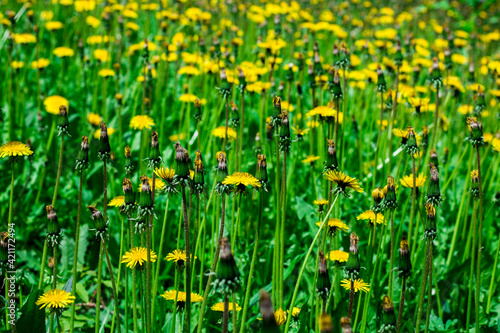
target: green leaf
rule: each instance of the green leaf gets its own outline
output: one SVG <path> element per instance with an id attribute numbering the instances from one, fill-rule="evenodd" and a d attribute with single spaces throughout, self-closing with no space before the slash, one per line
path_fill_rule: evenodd
<path id="1" fill-rule="evenodd" d="M 28 333 L 45 332 L 45 310 L 39 308 L 36 304 L 37 299 L 43 294 L 43 290 L 39 289 L 34 289 L 30 294 L 27 300 L 21 309 L 21 315 L 17 321 L 16 326 L 18 332 Z"/>
<path id="2" fill-rule="evenodd" d="M 82 302 L 87 303 L 89 302 L 89 296 L 87 291 L 83 285 L 84 284 L 78 283 L 76 285 L 76 293 L 78 296 L 82 301 Z"/>

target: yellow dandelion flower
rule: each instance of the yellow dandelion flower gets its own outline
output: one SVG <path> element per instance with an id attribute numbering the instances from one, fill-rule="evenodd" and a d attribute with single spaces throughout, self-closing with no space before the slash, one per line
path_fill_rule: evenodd
<path id="1" fill-rule="evenodd" d="M 181 68 L 180 68 L 178 72 L 179 75 L 185 75 L 183 74 L 190 76 L 197 76 L 201 73 L 200 72 L 196 67 L 192 66 L 185 66 Z"/>
<path id="2" fill-rule="evenodd" d="M 45 68 L 50 65 L 50 60 L 49 60 L 45 58 L 38 58 L 40 59 L 31 62 L 31 64 L 30 64 L 32 69 L 38 69 L 40 70 Z"/>
<path id="3" fill-rule="evenodd" d="M 157 178 L 155 178 L 155 190 L 160 190 L 164 188 L 165 184 L 161 179 Z M 151 189 L 153 189 L 153 178 L 151 177 L 152 178 L 148 178 L 148 181 Z M 141 185 L 139 185 L 138 190 L 140 193 L 141 191 Z M 108 130 L 109 132 L 109 127 Z"/>
<path id="4" fill-rule="evenodd" d="M 363 193 L 364 189 L 360 187 L 359 182 L 356 178 L 349 177 L 349 176 L 344 174 L 342 171 L 331 170 L 324 174 L 324 178 L 337 184 L 339 189 L 344 194 L 347 188 L 360 193 Z"/>
<path id="5" fill-rule="evenodd" d="M 98 73 L 98 75 L 105 78 L 115 76 L 116 74 L 114 70 L 110 69 L 101 69 Z"/>
<path id="6" fill-rule="evenodd" d="M 311 163 L 309 164 L 311 164 L 320 159 L 320 156 L 309 155 L 309 157 L 308 155 L 305 159 L 304 158 L 301 162 L 305 164 Z"/>
<path id="7" fill-rule="evenodd" d="M 87 115 L 87 119 L 89 123 L 95 126 L 99 126 L 99 125 L 102 120 L 101 116 L 95 113 L 90 113 Z"/>
<path id="8" fill-rule="evenodd" d="M 164 181 L 169 182 L 171 182 L 173 179 L 175 175 L 175 170 L 172 168 L 165 167 L 161 166 L 163 167 L 157 168 L 154 171 L 155 175 Z"/>
<path id="9" fill-rule="evenodd" d="M 94 136 L 95 139 L 100 139 L 101 130 L 100 128 L 95 131 L 93 136 Z M 110 136 L 116 132 L 116 129 L 108 127 L 107 128 L 107 132 L 108 136 Z"/>
<path id="10" fill-rule="evenodd" d="M 226 185 L 233 185 L 236 191 L 244 191 L 248 186 L 253 187 L 261 187 L 261 184 L 257 178 L 256 178 L 252 175 L 248 173 L 239 172 L 235 172 L 234 174 L 228 175 L 222 183 Z"/>
<path id="11" fill-rule="evenodd" d="M 176 134 L 169 136 L 169 140 L 173 142 L 180 141 L 184 140 L 186 136 L 185 133 L 179 133 L 181 134 Z"/>
<path id="12" fill-rule="evenodd" d="M 143 268 L 143 263 L 147 262 L 147 249 L 142 247 L 135 247 L 125 253 L 121 258 L 121 263 L 126 263 L 126 266 L 133 269 L 138 265 L 140 266 L 137 268 Z M 150 256 L 151 262 L 155 262 L 157 258 L 156 252 L 150 251 Z"/>
<path id="13" fill-rule="evenodd" d="M 33 154 L 33 152 L 30 147 L 25 144 L 21 142 L 16 141 L 12 141 L 6 143 L 1 146 L 0 147 L 0 157 L 3 158 L 7 157 L 24 156 L 28 156 Z"/>
<path id="14" fill-rule="evenodd" d="M 293 112 L 295 109 L 293 105 L 286 101 L 281 101 L 281 106 L 282 110 L 284 110 L 288 112 Z"/>
<path id="15" fill-rule="evenodd" d="M 66 57 L 70 57 L 74 56 L 74 50 L 68 47 L 58 47 L 53 50 L 53 54 L 58 57 L 61 58 Z"/>
<path id="16" fill-rule="evenodd" d="M 276 322 L 277 325 L 280 326 L 284 324 L 285 324 L 286 320 L 287 317 L 285 312 L 284 312 L 282 308 L 278 308 L 274 313 L 275 318 Z"/>
<path id="17" fill-rule="evenodd" d="M 500 140 L 498 139 L 494 139 L 493 141 L 492 139 L 491 145 L 492 143 L 492 147 L 495 151 L 500 152 Z"/>
<path id="18" fill-rule="evenodd" d="M 14 69 L 19 69 L 24 67 L 24 62 L 22 61 L 12 61 L 11 63 L 11 67 Z"/>
<path id="19" fill-rule="evenodd" d="M 334 250 L 329 253 L 327 257 L 332 261 L 339 263 L 346 262 L 347 262 L 349 255 L 349 254 L 350 253 L 339 250 Z"/>
<path id="20" fill-rule="evenodd" d="M 191 94 L 185 93 L 187 94 L 183 94 L 179 97 L 179 101 L 188 103 L 190 102 L 194 102 L 194 101 L 199 98 L 196 95 L 192 94 Z"/>
<path id="21" fill-rule="evenodd" d="M 59 115 L 59 110 L 60 106 L 64 105 L 68 108 L 69 107 L 69 103 L 67 99 L 61 96 L 55 95 L 45 98 L 45 99 L 43 103 L 47 112 L 50 113 L 54 115 Z"/>
<path id="22" fill-rule="evenodd" d="M 376 215 L 372 210 L 368 210 L 358 215 L 356 219 L 359 220 L 369 220 L 372 225 L 374 224 L 375 218 L 376 216 L 376 221 L 378 224 L 382 224 L 384 221 L 384 217 L 382 213 L 377 213 Z"/>
<path id="23" fill-rule="evenodd" d="M 119 207 L 120 207 L 124 204 L 125 200 L 125 197 L 123 196 L 118 196 L 114 198 L 109 201 L 108 206 Z"/>
<path id="24" fill-rule="evenodd" d="M 168 261 L 172 261 L 176 264 L 180 266 L 184 266 L 184 262 L 185 262 L 187 257 L 186 256 L 185 250 L 181 250 L 177 249 L 170 253 L 164 258 L 164 259 Z M 193 255 L 191 254 L 190 253 L 190 258 L 193 259 Z M 194 259 L 197 259 L 196 255 L 195 257 L 194 255 Z"/>
<path id="25" fill-rule="evenodd" d="M 161 296 L 166 300 L 174 301 L 177 300 L 177 302 L 185 303 L 186 301 L 186 293 L 182 291 L 170 290 L 169 291 L 165 291 Z M 203 301 L 203 297 L 195 293 L 191 293 L 191 303 Z"/>
<path id="26" fill-rule="evenodd" d="M 328 226 L 330 235 L 331 234 L 333 234 L 340 230 L 343 231 L 348 231 L 349 229 L 349 227 L 344 223 L 340 220 L 335 218 L 330 218 L 328 221 Z M 319 227 L 320 227 L 322 223 L 322 221 L 320 221 L 315 224 Z"/>
<path id="27" fill-rule="evenodd" d="M 153 126 L 155 126 L 155 124 L 152 118 L 146 115 L 137 115 L 132 118 L 130 122 L 130 128 L 138 130 L 149 129 Z"/>
<path id="28" fill-rule="evenodd" d="M 224 303 L 222 302 L 214 304 L 211 308 L 211 310 L 218 312 L 223 312 L 224 310 Z M 229 302 L 229 307 L 228 305 L 229 311 L 231 311 L 233 310 L 233 302 Z M 236 311 L 241 311 L 241 307 L 236 303 Z"/>
<path id="29" fill-rule="evenodd" d="M 292 130 L 296 136 L 302 136 L 306 135 L 309 131 L 309 129 L 301 129 L 297 127 L 292 127 Z"/>
<path id="30" fill-rule="evenodd" d="M 361 291 L 368 292 L 370 289 L 370 285 L 366 283 L 361 279 L 356 279 L 358 280 L 354 280 L 354 291 L 357 292 L 361 290 Z M 347 290 L 351 290 L 351 280 L 343 279 L 341 282 L 341 286 Z"/>
<path id="31" fill-rule="evenodd" d="M 62 29 L 64 26 L 65 25 L 61 22 L 57 21 L 50 21 L 46 23 L 45 24 L 45 28 L 50 31 L 53 31 Z"/>
<path id="32" fill-rule="evenodd" d="M 402 186 L 409 188 L 413 188 L 413 175 L 407 175 L 400 179 L 400 184 L 401 182 Z M 425 184 L 426 180 L 426 176 L 422 173 L 418 175 L 416 179 L 416 187 L 421 187 Z"/>
<path id="33" fill-rule="evenodd" d="M 30 34 L 26 33 L 22 33 L 18 34 L 12 34 L 12 38 L 16 44 L 29 44 L 36 43 L 37 40 L 35 35 Z"/>
<path id="34" fill-rule="evenodd" d="M 75 299 L 75 296 L 72 296 L 71 293 L 67 292 L 64 290 L 57 289 L 53 289 L 47 292 L 46 292 L 37 299 L 36 305 L 40 306 L 40 310 L 46 307 L 52 309 L 56 309 L 63 308 L 73 303 Z"/>
<path id="35" fill-rule="evenodd" d="M 92 26 L 90 27 L 96 28 L 100 26 L 101 22 L 100 20 L 93 16 L 89 15 L 88 17 L 87 15 L 86 21 L 87 25 Z"/>
<path id="36" fill-rule="evenodd" d="M 328 205 L 328 200 L 324 199 L 317 199 L 319 200 L 315 200 L 314 199 L 313 204 L 319 206 L 323 206 Z"/>
<path id="37" fill-rule="evenodd" d="M 298 318 L 298 317 L 300 314 L 301 309 L 297 307 L 293 307 L 292 312 L 292 317 L 297 318 Z M 287 309 L 287 314 L 289 313 Z"/>
<path id="38" fill-rule="evenodd" d="M 95 59 L 96 59 L 101 62 L 105 62 L 109 61 L 110 58 L 109 53 L 107 50 L 103 49 L 95 49 L 93 53 Z"/>
<path id="39" fill-rule="evenodd" d="M 216 137 L 219 138 L 223 139 L 225 138 L 226 128 L 225 126 L 221 126 L 212 130 L 211 134 Z M 229 127 L 227 129 L 227 134 L 229 139 L 235 139 L 237 138 L 237 134 L 235 130 L 233 128 Z"/>

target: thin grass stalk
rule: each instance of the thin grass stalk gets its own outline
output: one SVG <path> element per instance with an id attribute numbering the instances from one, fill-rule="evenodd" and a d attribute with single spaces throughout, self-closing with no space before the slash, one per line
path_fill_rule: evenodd
<path id="1" fill-rule="evenodd" d="M 311 254 L 315 244 L 319 237 L 323 229 L 327 223 L 326 223 L 329 217 L 331 212 L 335 206 L 338 196 L 336 194 L 335 198 L 323 220 L 321 225 L 314 238 L 309 248 L 301 268 L 299 272 L 298 278 L 295 286 L 294 291 L 290 305 L 289 309 L 289 313 L 292 313 L 293 309 L 300 285 L 301 280 L 308 260 Z M 285 327 L 285 333 L 288 333 L 290 325 L 290 321 L 292 316 L 287 316 Z"/>
<path id="2" fill-rule="evenodd" d="M 437 124 L 439 116 L 439 86 L 436 86 L 436 95 L 435 108 L 433 126 L 433 134 L 430 147 L 432 148 L 435 147 L 436 140 L 437 136 L 438 128 Z"/>
<path id="3" fill-rule="evenodd" d="M 261 223 L 262 221 L 262 216 L 264 195 L 263 191 L 260 191 L 259 196 L 259 212 L 256 229 L 255 236 L 255 240 L 254 247 L 250 269 L 248 276 L 246 289 L 244 302 L 242 315 L 241 320 L 241 324 L 240 333 L 244 333 L 246 326 L 246 318 L 248 310 L 248 305 L 249 305 L 252 282 L 253 273 L 255 269 L 255 265 L 256 261 L 258 248 L 259 244 Z"/>
<path id="4" fill-rule="evenodd" d="M 466 333 L 470 332 L 470 322 L 472 307 L 472 300 L 473 280 L 473 273 L 475 266 L 476 248 L 477 230 L 476 226 L 477 218 L 477 204 L 475 201 L 473 205 L 472 226 L 472 231 L 473 237 L 471 253 L 471 263 L 469 277 L 469 286 L 468 291 L 466 323 Z"/>
<path id="5" fill-rule="evenodd" d="M 475 311 L 476 317 L 475 319 L 476 323 L 476 332 L 480 332 L 480 327 L 479 304 L 480 294 L 481 272 L 481 265 L 482 243 L 482 234 L 483 212 L 483 201 L 482 188 L 481 167 L 481 163 L 480 156 L 479 147 L 477 147 L 476 152 L 478 172 L 479 186 L 479 206 L 477 238 L 478 242 L 477 253 L 477 259 L 476 282 L 475 307 Z"/>
<path id="6" fill-rule="evenodd" d="M 151 311 L 153 323 L 155 322 L 155 310 L 156 298 L 158 287 L 158 282 L 162 257 L 163 257 L 162 253 L 165 235 L 167 217 L 168 213 L 169 201 L 170 197 L 168 195 L 166 204 L 161 234 L 159 247 L 158 254 L 158 260 L 156 264 L 156 270 L 154 279 L 153 290 L 152 309 Z"/>
<path id="7" fill-rule="evenodd" d="M 287 164 L 287 153 L 284 151 L 283 156 L 282 187 L 281 193 L 282 201 L 282 212 L 281 216 L 280 245 L 280 280 L 280 307 L 283 308 L 284 300 L 284 273 L 285 251 L 285 246 L 284 248 L 285 240 L 285 232 L 286 212 L 287 190 L 286 184 Z"/>
<path id="8" fill-rule="evenodd" d="M 430 320 L 430 315 L 432 307 L 432 284 L 433 268 L 432 270 L 433 262 L 433 243 L 430 239 L 429 254 L 430 259 L 429 259 L 431 267 L 429 269 L 429 279 L 427 307 L 426 316 L 425 333 L 428 333 Z"/>
<path id="9" fill-rule="evenodd" d="M 207 303 L 208 297 L 211 287 L 212 282 L 215 276 L 215 269 L 216 269 L 220 251 L 220 240 L 223 236 L 224 228 L 225 216 L 226 196 L 222 194 L 221 201 L 222 201 L 221 206 L 222 206 L 221 213 L 221 217 L 219 229 L 219 235 L 217 241 L 216 249 L 208 281 L 203 296 L 202 307 L 201 305 L 199 316 L 198 333 L 201 333 L 203 324 L 204 313 Z"/>
<path id="10" fill-rule="evenodd" d="M 225 105 L 226 112 L 225 113 L 225 133 L 222 150 L 223 150 L 227 149 L 225 148 L 227 143 L 228 137 L 228 130 L 229 112 L 229 100 L 230 99 L 226 98 Z"/>
<path id="11" fill-rule="evenodd" d="M 420 332 L 420 326 L 421 316 L 423 308 L 424 296 L 426 288 L 430 263 L 430 251 L 431 243 L 430 239 L 427 239 L 426 260 L 424 266 L 424 274 L 422 278 L 421 288 L 419 298 L 417 315 L 416 320 L 415 331 L 418 333 Z"/>
<path id="12" fill-rule="evenodd" d="M 389 159 L 388 164 L 388 169 L 389 173 L 392 169 L 391 170 L 392 162 L 392 127 L 394 119 L 396 115 L 398 99 L 399 77 L 400 70 L 400 66 L 396 66 L 396 84 L 395 95 L 393 103 L 393 108 L 388 126 L 388 155 Z"/>
<path id="13" fill-rule="evenodd" d="M 80 172 L 79 194 L 78 207 L 78 211 L 76 228 L 75 235 L 75 247 L 73 265 L 73 271 L 72 275 L 73 279 L 71 292 L 76 293 L 76 286 L 77 278 L 76 280 L 78 258 L 79 240 L 80 229 L 81 211 L 82 196 L 83 176 L 83 169 Z M 74 301 L 71 307 L 70 329 L 70 333 L 73 333 L 74 329 L 74 322 L 75 310 L 76 306 Z"/>
<path id="14" fill-rule="evenodd" d="M 185 189 L 185 185 L 181 184 L 182 210 L 184 223 L 185 243 L 186 265 L 186 275 L 185 280 L 186 298 L 184 326 L 184 332 L 190 332 L 191 316 L 191 265 L 190 246 L 190 242 L 189 238 L 190 228 L 189 226 L 190 222 L 188 218 L 186 196 Z"/>
<path id="15" fill-rule="evenodd" d="M 394 240 L 395 236 L 394 231 L 394 210 L 391 210 L 390 215 L 391 223 L 390 254 L 390 258 L 389 279 L 389 288 L 388 293 L 390 298 L 392 299 L 393 293 L 393 277 L 394 257 Z"/>

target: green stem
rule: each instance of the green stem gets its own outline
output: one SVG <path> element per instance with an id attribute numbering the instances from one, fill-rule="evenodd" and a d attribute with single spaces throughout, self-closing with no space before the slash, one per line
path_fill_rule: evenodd
<path id="1" fill-rule="evenodd" d="M 428 295 L 426 316 L 425 333 L 428 333 L 429 326 L 430 320 L 430 316 L 432 305 L 432 279 L 433 273 L 432 275 L 433 269 L 432 270 L 433 262 L 433 247 L 432 240 L 430 241 L 429 252 L 429 258 L 430 263 L 429 274 L 429 280 L 428 285 L 429 283 L 428 291 Z"/>
<path id="2" fill-rule="evenodd" d="M 76 276 L 77 272 L 78 256 L 79 240 L 81 213 L 82 194 L 83 178 L 83 172 L 81 169 L 80 173 L 79 196 L 78 207 L 78 211 L 76 228 L 75 237 L 75 245 L 73 265 L 73 274 L 72 272 L 73 279 L 71 292 L 72 291 L 74 295 L 76 292 L 76 286 L 77 280 Z M 74 322 L 75 310 L 76 306 L 74 301 L 71 308 L 70 331 L 70 333 L 73 333 L 74 329 Z"/>
<path id="3" fill-rule="evenodd" d="M 401 295 L 399 308 L 397 326 L 397 333 L 399 333 L 400 332 L 402 319 L 404 309 L 404 305 L 406 286 L 406 277 L 403 277 L 403 279 L 401 291 Z"/>
<path id="4" fill-rule="evenodd" d="M 158 253 L 158 260 L 156 264 L 156 269 L 153 288 L 153 292 L 152 309 L 151 311 L 153 319 L 155 318 L 155 310 L 156 298 L 158 287 L 158 282 L 162 257 L 163 257 L 162 253 L 165 235 L 167 218 L 168 213 L 169 201 L 170 197 L 168 196 L 167 195 L 167 200 L 165 208 L 164 218 L 162 228 L 160 241 Z M 154 324 L 154 319 L 153 322 Z"/>
<path id="5" fill-rule="evenodd" d="M 430 264 L 430 247 L 432 246 L 431 241 L 429 238 L 427 241 L 426 260 L 424 264 L 424 274 L 422 278 L 422 280 L 420 294 L 419 298 L 417 315 L 415 328 L 415 332 L 419 333 L 420 331 L 420 325 L 421 317 L 423 306 L 424 296 L 426 288 L 427 281 L 429 268 Z"/>
<path id="6" fill-rule="evenodd" d="M 185 185 L 181 183 L 182 209 L 183 217 L 184 221 L 185 243 L 186 265 L 185 289 L 186 295 L 185 308 L 184 331 L 190 333 L 191 315 L 191 266 L 190 245 L 189 238 L 190 228 L 189 226 L 190 222 L 188 218 L 187 211 L 187 205 L 185 189 Z"/>
<path id="7" fill-rule="evenodd" d="M 394 257 L 394 237 L 395 239 L 394 230 L 394 210 L 391 210 L 390 214 L 391 222 L 391 229 L 390 250 L 390 260 L 389 281 L 389 289 L 388 294 L 389 292 L 389 298 L 392 299 L 393 293 L 393 277 Z"/>
<path id="8" fill-rule="evenodd" d="M 55 206 L 57 196 L 60 180 L 62 168 L 63 153 L 64 145 L 64 135 L 61 136 L 61 141 L 59 157 L 58 168 L 57 174 L 55 187 L 53 195 L 52 204 L 52 206 Z"/>
<path id="9" fill-rule="evenodd" d="M 476 147 L 476 152 L 478 172 L 479 186 L 479 204 L 478 225 L 477 236 L 478 240 L 477 255 L 476 285 L 475 304 L 475 310 L 476 318 L 475 316 L 476 326 L 476 332 L 480 332 L 480 317 L 479 306 L 480 294 L 481 272 L 481 265 L 482 243 L 482 233 L 483 211 L 483 202 L 482 189 L 481 166 L 479 148 L 480 147 Z"/>
<path id="10" fill-rule="evenodd" d="M 335 196 L 335 198 L 323 220 L 321 226 L 317 232 L 309 248 L 301 268 L 299 272 L 298 278 L 295 286 L 294 291 L 289 309 L 289 313 L 292 313 L 295 302 L 298 292 L 300 285 L 301 280 L 308 260 L 311 254 L 315 244 L 319 237 L 319 236 L 324 228 L 332 210 L 339 196 Z M 288 332 L 290 326 L 291 316 L 287 316 L 285 327 L 285 333 L 289 333 Z"/>
<path id="11" fill-rule="evenodd" d="M 103 244 L 101 241 L 100 246 L 99 254 L 98 269 L 97 288 L 96 291 L 96 308 L 95 327 L 95 333 L 99 333 L 100 321 L 100 308 L 102 277 L 103 252 Z"/>
<path id="12" fill-rule="evenodd" d="M 106 244 L 104 240 L 105 239 L 101 239 L 108 267 L 112 286 L 114 302 L 114 309 L 113 320 L 115 317 L 115 313 L 118 317 L 118 322 L 117 329 L 119 333 L 121 331 L 120 327 L 119 318 L 119 305 L 118 292 L 111 263 L 109 255 Z M 114 332 L 114 319 L 112 322 L 111 332 Z"/>

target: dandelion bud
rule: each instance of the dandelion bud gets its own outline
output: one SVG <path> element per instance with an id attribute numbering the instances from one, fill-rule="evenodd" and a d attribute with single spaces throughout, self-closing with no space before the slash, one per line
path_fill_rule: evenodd
<path id="1" fill-rule="evenodd" d="M 336 149 L 335 145 L 334 140 L 330 139 L 327 139 L 327 153 L 326 160 L 324 168 L 324 172 L 338 170 L 338 163 L 336 153 Z"/>
<path id="2" fill-rule="evenodd" d="M 8 261 L 8 254 L 9 236 L 8 232 L 4 231 L 0 233 L 0 266 L 4 267 L 7 265 Z"/>
<path id="3" fill-rule="evenodd" d="M 272 302 L 269 294 L 261 289 L 260 293 L 259 304 L 259 308 L 262 315 L 262 333 L 266 332 L 273 333 L 279 331 L 274 314 Z"/>
<path id="4" fill-rule="evenodd" d="M 100 138 L 98 148 L 98 156 L 103 162 L 107 162 L 109 160 L 110 156 L 111 149 L 110 147 L 108 133 L 106 125 L 104 122 L 100 122 L 99 127 L 100 125 Z"/>
<path id="5" fill-rule="evenodd" d="M 131 153 L 130 147 L 127 145 L 124 150 L 125 160 L 125 170 L 127 174 L 131 174 L 134 168 L 134 166 L 132 162 Z"/>
<path id="6" fill-rule="evenodd" d="M 383 92 L 387 91 L 387 87 L 384 74 L 384 73 L 379 65 L 377 69 L 377 78 L 378 76 L 377 83 L 377 91 L 379 92 Z"/>
<path id="7" fill-rule="evenodd" d="M 120 93 L 116 93 L 114 97 L 118 104 L 118 105 L 122 105 L 123 95 Z M 120 112 L 119 110 L 118 112 Z"/>
<path id="8" fill-rule="evenodd" d="M 223 68 L 222 67 L 220 76 L 221 80 L 221 87 L 218 87 L 219 93 L 223 98 L 227 99 L 230 97 L 231 93 L 231 89 L 227 79 L 227 76 L 225 68 Z"/>
<path id="9" fill-rule="evenodd" d="M 68 117 L 67 108 L 64 104 L 59 107 L 59 115 L 57 128 L 58 130 L 58 137 L 62 134 L 69 136 L 70 136 L 69 131 L 69 124 Z"/>
<path id="10" fill-rule="evenodd" d="M 437 236 L 436 217 L 436 211 L 434 206 L 430 203 L 426 203 L 425 205 L 427 216 L 425 231 L 424 235 L 428 238 L 433 239 Z"/>
<path id="11" fill-rule="evenodd" d="M 240 93 L 244 93 L 245 90 L 247 86 L 246 78 L 244 73 L 242 69 L 238 66 L 238 75 L 239 83 L 238 88 L 240 91 Z"/>
<path id="12" fill-rule="evenodd" d="M 441 202 L 443 201 L 443 197 L 441 195 L 439 185 L 439 177 L 438 170 L 434 164 L 430 163 L 429 162 L 430 171 L 430 175 L 431 175 L 428 193 L 426 197 L 426 202 L 431 204 L 434 206 L 440 206 Z"/>
<path id="13" fill-rule="evenodd" d="M 474 198 L 479 198 L 480 190 L 479 181 L 479 177 L 478 170 L 473 170 L 471 173 L 471 192 Z"/>
<path id="14" fill-rule="evenodd" d="M 225 153 L 223 152 L 218 152 L 216 155 L 218 165 L 216 173 L 216 182 L 215 191 L 220 195 L 226 194 L 231 190 L 231 186 L 229 185 L 223 184 L 223 182 L 226 178 L 228 175 L 227 162 L 227 158 Z"/>
<path id="15" fill-rule="evenodd" d="M 241 282 L 240 279 L 240 275 L 233 255 L 231 249 L 228 239 L 224 237 L 220 241 L 220 254 L 218 267 L 217 272 L 217 278 L 214 284 L 219 287 L 222 291 L 226 292 L 233 291 L 238 287 Z"/>
<path id="16" fill-rule="evenodd" d="M 439 67 L 438 58 L 434 57 L 433 60 L 433 64 L 430 71 L 430 76 L 431 82 L 435 88 L 441 87 L 442 85 L 442 79 L 441 72 Z"/>
<path id="17" fill-rule="evenodd" d="M 135 193 L 134 193 L 131 181 L 129 178 L 124 178 L 122 182 L 122 188 L 124 195 L 125 199 L 123 204 L 120 209 L 120 212 L 125 213 L 127 214 L 131 212 L 132 208 L 135 207 Z"/>
<path id="18" fill-rule="evenodd" d="M 296 86 L 297 92 L 299 96 L 302 96 L 303 92 L 301 83 L 299 82 L 301 81 L 297 81 L 295 84 Z"/>
<path id="19" fill-rule="evenodd" d="M 331 316 L 327 313 L 322 313 L 320 316 L 319 321 L 320 333 L 332 333 L 334 332 L 333 327 Z"/>
<path id="20" fill-rule="evenodd" d="M 469 60 L 470 62 L 468 70 L 468 74 L 466 82 L 468 83 L 466 84 L 472 84 L 475 80 L 475 66 L 473 61 L 471 60 Z"/>
<path id="21" fill-rule="evenodd" d="M 148 167 L 154 169 L 158 167 L 162 162 L 162 158 L 160 154 L 158 137 L 158 133 L 156 131 L 152 131 L 151 134 L 151 143 L 149 156 L 146 160 Z"/>
<path id="22" fill-rule="evenodd" d="M 103 239 L 108 236 L 108 230 L 107 232 L 108 225 L 108 221 L 105 221 L 105 220 L 102 214 L 95 206 L 91 205 L 88 206 L 88 207 L 90 211 L 92 220 L 94 221 L 94 225 L 96 234 L 96 237 Z"/>
<path id="23" fill-rule="evenodd" d="M 394 179 L 392 176 L 388 176 L 387 181 L 386 191 L 383 204 L 385 210 L 393 210 L 398 207 L 396 197 L 396 188 Z"/>
<path id="24" fill-rule="evenodd" d="M 281 151 L 285 153 L 289 152 L 291 140 L 290 139 L 290 132 L 289 119 L 286 111 L 281 112 L 281 118 L 279 136 L 280 134 L 279 142 L 279 146 Z"/>
<path id="25" fill-rule="evenodd" d="M 285 79 L 290 85 L 293 80 L 294 76 L 293 67 L 294 67 L 293 63 L 289 63 L 287 67 L 288 67 L 285 73 Z"/>
<path id="26" fill-rule="evenodd" d="M 426 126 L 424 126 L 423 129 L 423 134 L 422 138 L 421 145 L 425 151 L 426 147 L 427 148 L 429 140 L 429 128 Z"/>
<path id="27" fill-rule="evenodd" d="M 411 264 L 411 258 L 410 254 L 409 247 L 406 235 L 403 235 L 403 236 L 400 243 L 399 256 L 399 267 L 400 277 L 405 278 L 409 277 L 411 274 L 412 265 Z"/>
<path id="28" fill-rule="evenodd" d="M 331 283 L 329 277 L 326 258 L 325 257 L 323 251 L 319 251 L 319 260 L 318 277 L 316 287 L 316 292 L 318 293 L 318 297 L 322 298 L 323 299 L 327 299 L 327 298 L 329 294 L 329 289 L 331 285 Z"/>
<path id="29" fill-rule="evenodd" d="M 451 51 L 448 47 L 444 52 L 444 65 L 446 69 L 451 69 L 452 67 Z"/>
<path id="30" fill-rule="evenodd" d="M 395 47 L 396 51 L 394 57 L 394 63 L 396 67 L 398 67 L 402 65 L 403 57 L 402 53 L 401 42 L 398 40 Z"/>
<path id="31" fill-rule="evenodd" d="M 61 238 L 61 230 L 58 221 L 57 215 L 53 206 L 51 205 L 47 205 L 46 207 L 48 223 L 47 230 L 47 240 L 53 248 L 55 246 L 60 243 L 59 242 Z"/>
<path id="32" fill-rule="evenodd" d="M 342 317 L 340 320 L 341 327 L 342 329 L 342 333 L 353 333 L 353 331 L 351 325 L 351 321 L 349 317 Z"/>
<path id="33" fill-rule="evenodd" d="M 201 152 L 199 150 L 197 151 L 196 152 L 196 157 L 194 161 L 195 168 L 194 173 L 193 185 L 195 194 L 200 196 L 203 192 L 204 184 L 204 164 L 203 164 Z"/>
<path id="34" fill-rule="evenodd" d="M 372 191 L 372 197 L 374 201 L 374 203 L 372 207 L 371 208 L 374 213 L 379 213 L 383 211 L 383 208 L 382 201 L 383 203 L 384 193 L 383 191 L 379 186 Z"/>
<path id="35" fill-rule="evenodd" d="M 351 279 L 352 280 L 353 280 L 358 277 L 360 269 L 360 265 L 358 255 L 358 249 L 359 237 L 353 232 L 350 236 L 350 245 L 349 256 L 345 268 Z"/>
<path id="36" fill-rule="evenodd" d="M 256 177 L 259 181 L 260 182 L 263 189 L 267 192 L 269 183 L 268 179 L 267 168 L 267 163 L 265 155 L 261 154 L 260 153 L 257 157 L 257 164 Z"/>
<path id="37" fill-rule="evenodd" d="M 437 152 L 435 148 L 432 148 L 430 152 L 430 161 L 437 169 L 439 166 L 439 161 Z"/>
<path id="38" fill-rule="evenodd" d="M 183 180 L 187 181 L 188 180 L 190 175 L 189 168 L 189 155 L 188 155 L 186 150 L 182 147 L 178 141 L 174 144 L 175 150 L 175 163 L 176 167 L 175 168 L 176 172 L 175 176 L 176 180 L 182 181 Z"/>
<path id="39" fill-rule="evenodd" d="M 394 310 L 394 306 L 392 301 L 388 296 L 384 296 L 383 301 L 382 308 L 383 312 L 382 321 L 382 326 L 379 332 L 395 332 L 396 330 L 396 324 L 397 324 L 395 315 Z"/>
<path id="40" fill-rule="evenodd" d="M 416 136 L 414 129 L 410 126 L 408 126 L 407 129 L 407 141 L 405 145 L 405 149 L 406 153 L 412 157 L 419 152 L 419 148 L 417 143 Z"/>
<path id="41" fill-rule="evenodd" d="M 87 136 L 82 136 L 81 148 L 78 154 L 78 156 L 76 160 L 76 165 L 75 169 L 80 171 L 87 168 L 89 163 L 89 156 L 88 151 L 89 147 L 88 138 Z"/>
<path id="42" fill-rule="evenodd" d="M 473 109 L 476 114 L 480 115 L 483 110 L 485 110 L 486 106 L 485 97 L 484 98 L 484 93 L 481 89 L 477 92 L 475 104 Z"/>
<path id="43" fill-rule="evenodd" d="M 334 64 L 336 64 L 339 59 L 339 49 L 337 44 L 336 43 L 333 45 L 332 52 Z"/>
<path id="44" fill-rule="evenodd" d="M 308 84 L 311 89 L 315 88 L 316 86 L 315 74 L 312 66 L 310 64 L 308 67 L 308 72 L 307 70 L 308 76 Z"/>
<path id="45" fill-rule="evenodd" d="M 342 89 L 340 83 L 339 71 L 335 71 L 334 76 L 333 85 L 331 90 L 330 91 L 331 94 L 333 99 L 341 99 L 343 94 L 342 93 Z"/>
<path id="46" fill-rule="evenodd" d="M 469 127 L 470 132 L 470 136 L 468 137 L 468 141 L 470 141 L 474 148 L 476 148 L 484 144 L 483 131 L 483 127 L 481 122 L 476 120 L 476 118 L 472 117 L 468 117 L 467 119 L 467 123 Z"/>

